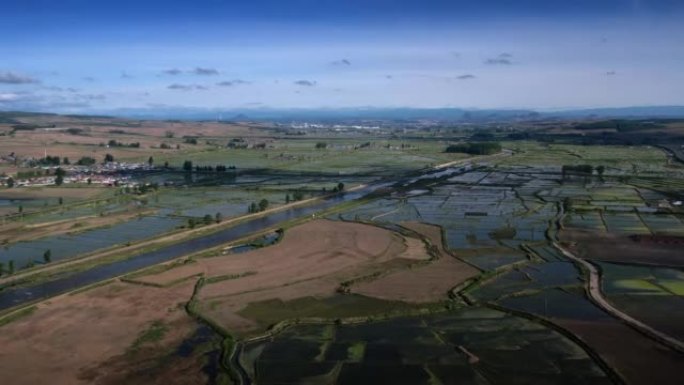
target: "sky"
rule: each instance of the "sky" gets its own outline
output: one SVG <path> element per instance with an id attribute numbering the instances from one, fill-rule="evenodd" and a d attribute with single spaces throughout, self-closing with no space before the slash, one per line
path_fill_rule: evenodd
<path id="1" fill-rule="evenodd" d="M 0 10 L 0 110 L 25 110 L 70 113 L 98 113 L 128 109 L 196 109 L 412 107 L 417 108 L 529 108 L 543 110 L 606 107 L 684 105 L 684 0 L 322 0 L 133 0 L 4 0 Z"/>

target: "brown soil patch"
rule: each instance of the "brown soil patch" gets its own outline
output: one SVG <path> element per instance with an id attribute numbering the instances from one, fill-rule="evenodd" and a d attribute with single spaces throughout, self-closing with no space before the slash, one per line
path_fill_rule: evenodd
<path id="1" fill-rule="evenodd" d="M 93 198 L 99 194 L 105 192 L 105 189 L 98 187 L 80 187 L 76 188 L 62 187 L 19 187 L 11 189 L 3 189 L 0 193 L 0 199 L 41 199 L 52 198 L 57 199 L 60 197 L 66 198 L 87 199 Z"/>
<path id="2" fill-rule="evenodd" d="M 236 314 L 249 303 L 277 298 L 287 300 L 309 296 L 325 297 L 333 294 L 342 282 L 358 277 L 385 271 L 399 261 L 405 265 L 427 257 L 418 240 L 406 240 L 396 233 L 377 227 L 363 224 L 324 220 L 315 220 L 287 230 L 282 241 L 275 245 L 245 253 L 202 259 L 192 263 L 157 274 L 136 279 L 159 284 L 164 284 L 202 273 L 208 282 L 198 294 L 203 313 L 232 332 L 248 331 L 256 327 L 255 323 Z"/>
<path id="3" fill-rule="evenodd" d="M 102 363 L 126 353 L 141 332 L 147 329 L 152 322 L 160 320 L 169 325 L 168 331 L 159 345 L 172 347 L 193 331 L 195 324 L 182 308 L 193 292 L 193 281 L 168 289 L 159 289 L 122 283 L 115 283 L 70 296 L 61 296 L 43 304 L 32 314 L 3 326 L 0 335 L 0 372 L 4 378 L 12 378 L 13 385 L 46 383 L 47 378 L 51 384 L 87 384 L 98 383 L 112 374 L 107 367 L 101 367 Z"/>
<path id="4" fill-rule="evenodd" d="M 441 255 L 448 254 L 443 246 L 443 240 L 441 228 L 438 226 L 423 223 L 419 222 L 404 222 L 400 224 L 404 227 L 414 231 L 428 239 Z"/>
<path id="5" fill-rule="evenodd" d="M 372 281 L 361 283 L 352 287 L 352 292 L 381 299 L 423 303 L 448 299 L 448 293 L 453 287 L 480 273 L 470 266 L 451 257 L 445 257 L 429 264 L 389 274 Z"/>
<path id="6" fill-rule="evenodd" d="M 246 291 L 262 290 L 333 275 L 343 278 L 365 271 L 356 269 L 359 265 L 376 264 L 395 258 L 407 249 L 399 235 L 377 227 L 367 225 L 324 220 L 310 222 L 287 231 L 282 241 L 274 246 L 246 253 L 219 258 L 212 258 L 199 262 L 207 267 L 207 277 L 214 277 L 252 272 L 257 273 L 248 277 L 224 281 L 204 287 L 200 294 L 200 298 L 205 299 L 242 293 Z"/>
<path id="7" fill-rule="evenodd" d="M 190 264 L 186 264 L 180 267 L 175 267 L 160 273 L 141 277 L 137 277 L 131 280 L 138 282 L 161 286 L 167 286 L 184 280 L 194 276 L 199 276 L 206 273 L 206 268 L 199 263 L 192 263 Z"/>
<path id="8" fill-rule="evenodd" d="M 613 321 L 607 322 L 597 321 L 555 320 L 554 322 L 576 335 L 585 342 L 595 351 L 615 370 L 631 385 L 674 385 L 681 384 L 681 371 L 684 354 L 671 350 L 655 342 L 622 323 Z"/>
<path id="9" fill-rule="evenodd" d="M 572 253 L 584 259 L 604 261 L 673 266 L 684 266 L 684 256 L 681 244 L 662 242 L 639 241 L 646 238 L 637 238 L 607 234 L 600 234 L 590 231 L 565 229 L 560 233 L 561 241 L 572 243 L 568 247 Z"/>
<path id="10" fill-rule="evenodd" d="M 429 239 L 432 245 L 436 246 L 438 259 L 426 265 L 418 266 L 388 274 L 372 281 L 360 283 L 352 287 L 352 292 L 365 295 L 388 300 L 399 300 L 409 302 L 433 302 L 448 298 L 448 292 L 454 287 L 468 279 L 479 274 L 478 270 L 446 253 L 442 245 L 442 235 L 439 227 L 415 222 L 409 222 L 402 225 L 421 234 Z"/>

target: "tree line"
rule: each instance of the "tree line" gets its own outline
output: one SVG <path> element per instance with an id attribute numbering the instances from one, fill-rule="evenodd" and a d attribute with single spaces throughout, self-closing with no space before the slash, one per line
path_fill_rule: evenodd
<path id="1" fill-rule="evenodd" d="M 497 153 L 501 151 L 502 147 L 500 143 L 496 142 L 469 142 L 467 143 L 462 143 L 449 145 L 446 149 L 446 153 L 463 153 L 475 155 L 489 155 Z"/>

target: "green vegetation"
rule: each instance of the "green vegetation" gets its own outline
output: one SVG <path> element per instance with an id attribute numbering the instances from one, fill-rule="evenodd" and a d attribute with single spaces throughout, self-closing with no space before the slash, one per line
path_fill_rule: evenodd
<path id="1" fill-rule="evenodd" d="M 347 348 L 347 360 L 350 362 L 361 362 L 363 361 L 366 345 L 363 341 L 357 341 Z"/>
<path id="2" fill-rule="evenodd" d="M 287 301 L 276 299 L 250 303 L 247 307 L 240 311 L 240 315 L 258 322 L 264 328 L 269 328 L 282 321 L 306 318 L 333 319 L 355 317 L 368 317 L 405 314 L 424 309 L 443 308 L 441 304 L 427 304 L 423 305 L 413 304 L 397 301 L 389 301 L 353 294 L 347 295 L 336 295 L 322 299 L 311 297 L 305 297 Z"/>
<path id="3" fill-rule="evenodd" d="M 137 148 L 141 147 L 139 142 L 125 143 L 119 142 L 113 139 L 111 139 L 107 144 L 108 147 L 112 148 L 121 147 Z"/>
<path id="4" fill-rule="evenodd" d="M 313 384 L 338 383 L 375 384 L 380 380 L 384 383 L 428 383 L 431 377 L 442 383 L 464 381 L 474 378 L 486 378 L 492 383 L 561 384 L 571 378 L 574 382 L 609 383 L 607 376 L 593 361 L 591 357 L 574 343 L 556 332 L 533 322 L 488 309 L 472 308 L 435 315 L 422 316 L 353 325 L 335 325 L 334 333 L 325 332 L 329 324 L 303 324 L 290 327 L 268 339 L 263 339 L 245 344 L 240 359 L 241 364 L 257 383 L 277 383 L 306 381 Z M 468 364 L 476 359 L 477 365 Z M 554 354 L 547 354 L 551 348 Z"/>
<path id="5" fill-rule="evenodd" d="M 168 327 L 161 319 L 156 321 L 152 322 L 150 326 L 145 330 L 140 333 L 136 339 L 129 348 L 129 352 L 136 352 L 145 345 L 149 344 L 153 344 L 158 342 L 162 340 L 168 331 Z"/>
<path id="6" fill-rule="evenodd" d="M 37 306 L 32 306 L 25 308 L 4 316 L 0 317 L 0 328 L 10 323 L 33 314 L 37 310 Z"/>
<path id="7" fill-rule="evenodd" d="M 501 151 L 502 147 L 500 143 L 496 142 L 468 142 L 464 143 L 449 145 L 446 149 L 446 153 L 463 153 L 475 155 L 489 155 L 497 153 Z"/>
<path id="8" fill-rule="evenodd" d="M 96 162 L 96 160 L 94 158 L 86 156 L 83 156 L 78 160 L 76 164 L 82 166 L 91 166 L 95 164 Z"/>
<path id="9" fill-rule="evenodd" d="M 665 124 L 650 121 L 615 119 L 616 120 L 607 120 L 592 122 L 586 122 L 574 125 L 573 128 L 577 130 L 587 131 L 598 130 L 614 130 L 618 132 L 627 133 L 637 131 L 661 129 L 665 128 Z"/>

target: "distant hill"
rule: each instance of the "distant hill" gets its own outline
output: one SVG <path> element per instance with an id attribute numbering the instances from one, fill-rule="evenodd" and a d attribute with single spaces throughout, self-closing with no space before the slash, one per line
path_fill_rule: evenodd
<path id="1" fill-rule="evenodd" d="M 621 118 L 625 119 L 642 118 L 684 118 L 684 106 L 637 106 L 633 107 L 560 110 L 549 112 L 542 112 L 529 109 L 474 109 L 452 108 L 375 108 L 369 107 L 329 109 L 285 109 L 265 108 L 243 109 L 214 109 L 175 107 L 145 108 L 129 108 L 112 110 L 94 111 L 94 115 L 78 115 L 83 118 L 103 115 L 126 118 L 169 120 L 216 120 L 218 116 L 232 116 L 231 121 L 308 121 L 334 122 L 344 120 L 383 120 L 406 121 L 428 120 L 439 121 L 466 122 L 518 121 L 558 118 L 563 119 L 612 119 Z M 25 116 L 50 115 L 25 112 L 0 112 L 0 118 L 9 122 L 14 118 Z"/>
<path id="2" fill-rule="evenodd" d="M 544 116 L 572 117 L 611 118 L 684 118 L 684 106 L 638 106 L 636 107 L 610 108 L 584 109 L 560 111 L 549 113 L 543 113 Z"/>
<path id="3" fill-rule="evenodd" d="M 684 118 L 684 106 L 659 106 L 645 107 L 608 108 L 564 110 L 549 112 L 542 112 L 524 109 L 480 109 L 444 108 L 425 109 L 411 108 L 352 108 L 330 109 L 272 109 L 268 108 L 254 109 L 213 110 L 189 108 L 157 109 L 125 109 L 109 112 L 117 116 L 135 118 L 162 119 L 212 120 L 219 114 L 226 116 L 234 116 L 232 120 L 236 121 L 241 120 L 274 120 L 278 121 L 307 120 L 329 121 L 357 119 L 362 120 L 432 120 L 473 122 L 484 121 L 529 120 L 555 118 Z"/>

